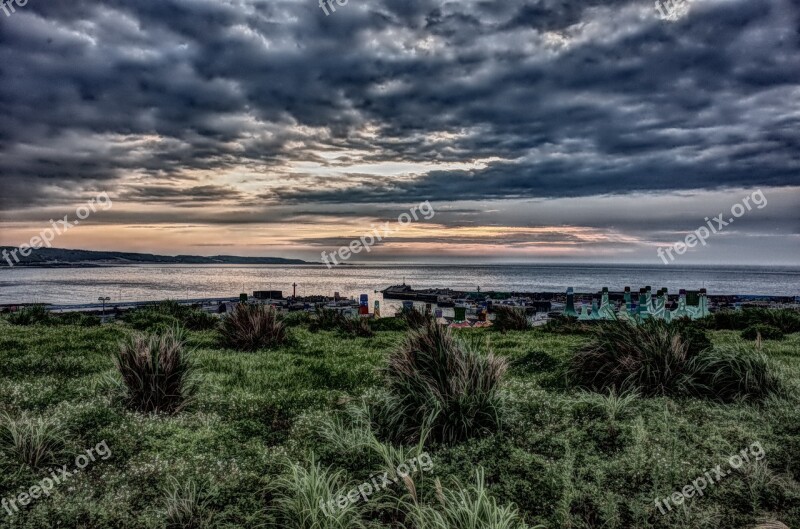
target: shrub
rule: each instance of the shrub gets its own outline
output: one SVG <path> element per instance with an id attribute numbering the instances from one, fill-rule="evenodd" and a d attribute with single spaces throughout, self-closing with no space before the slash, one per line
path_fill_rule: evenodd
<path id="1" fill-rule="evenodd" d="M 344 334 L 353 336 L 370 337 L 374 335 L 370 326 L 370 322 L 363 318 L 359 317 L 349 317 L 345 316 L 340 312 L 335 310 L 322 307 L 317 307 L 314 315 L 309 326 L 310 330 L 314 332 L 321 330 L 332 331 L 338 331 Z"/>
<path id="2" fill-rule="evenodd" d="M 271 348 L 284 344 L 287 339 L 286 329 L 275 308 L 267 305 L 239 303 L 235 308 L 223 321 L 221 332 L 223 344 L 227 347 L 243 351 L 253 351 L 263 348 Z"/>
<path id="3" fill-rule="evenodd" d="M 691 382 L 691 355 L 688 342 L 684 341 L 677 326 L 668 325 L 663 320 L 649 319 L 639 324 L 621 321 L 605 322 L 597 326 L 591 340 L 577 351 L 571 361 L 568 371 L 569 379 L 577 386 L 604 392 L 611 389 L 618 393 L 638 391 L 647 396 L 684 393 Z"/>
<path id="4" fill-rule="evenodd" d="M 712 347 L 712 343 L 705 330 L 702 323 L 698 323 L 688 318 L 682 318 L 671 322 L 671 326 L 676 328 L 682 339 L 688 346 L 690 356 L 694 356 Z"/>
<path id="5" fill-rule="evenodd" d="M 31 418 L 27 414 L 15 419 L 5 413 L 0 416 L 0 449 L 9 456 L 34 469 L 39 469 L 43 468 L 52 462 L 55 456 L 64 446 L 63 431 L 54 419 Z"/>
<path id="6" fill-rule="evenodd" d="M 365 318 L 357 317 L 352 318 L 344 318 L 343 325 L 342 323 L 341 331 L 352 336 L 365 337 L 370 337 L 374 336 L 374 332 L 372 331 L 370 321 Z"/>
<path id="7" fill-rule="evenodd" d="M 336 330 L 341 326 L 344 316 L 339 311 L 319 306 L 317 306 L 310 322 L 309 328 L 313 333 L 321 330 L 328 331 Z"/>
<path id="8" fill-rule="evenodd" d="M 514 307 L 502 306 L 494 307 L 495 319 L 493 323 L 493 327 L 498 330 L 503 332 L 511 330 L 528 330 L 531 326 L 524 309 Z"/>
<path id="9" fill-rule="evenodd" d="M 747 308 L 740 311 L 733 311 L 727 310 L 718 312 L 714 314 L 714 323 L 716 329 L 725 330 L 744 330 L 749 327 L 757 324 L 770 325 L 779 329 L 784 333 L 788 334 L 796 332 L 800 332 L 800 312 L 789 309 L 777 309 Z"/>
<path id="10" fill-rule="evenodd" d="M 299 311 L 290 312 L 284 316 L 283 321 L 284 325 L 288 327 L 296 327 L 304 325 L 309 325 L 311 322 L 311 315 L 308 311 L 303 310 Z"/>
<path id="11" fill-rule="evenodd" d="M 586 334 L 591 332 L 591 326 L 579 321 L 576 317 L 566 316 L 562 316 L 560 317 L 549 319 L 542 329 L 547 332 L 557 334 Z"/>
<path id="12" fill-rule="evenodd" d="M 721 401 L 731 401 L 739 398 L 751 400 L 762 400 L 770 396 L 782 393 L 783 386 L 777 370 L 764 354 L 755 352 L 747 347 L 734 345 L 707 351 L 693 360 L 694 388 L 696 394 Z"/>
<path id="13" fill-rule="evenodd" d="M 65 313 L 57 315 L 55 319 L 59 324 L 68 325 L 75 325 L 83 327 L 91 327 L 98 326 L 102 323 L 100 317 L 76 312 L 72 312 L 70 313 Z"/>
<path id="14" fill-rule="evenodd" d="M 746 326 L 744 322 L 743 314 L 741 311 L 729 310 L 723 310 L 713 314 L 714 322 L 714 327 L 719 330 L 743 330 Z"/>
<path id="15" fill-rule="evenodd" d="M 145 331 L 171 328 L 179 325 L 187 329 L 196 331 L 211 330 L 218 326 L 219 321 L 217 317 L 198 308 L 182 305 L 172 300 L 167 300 L 156 304 L 136 309 L 126 313 L 123 320 L 136 329 Z"/>
<path id="16" fill-rule="evenodd" d="M 760 324 L 756 324 L 748 327 L 741 333 L 742 338 L 749 340 L 756 340 L 759 335 L 760 335 L 762 339 L 779 340 L 783 340 L 784 336 L 783 332 L 778 328 L 770 325 Z"/>
<path id="17" fill-rule="evenodd" d="M 183 332 L 177 327 L 161 334 L 145 335 L 137 332 L 121 343 L 115 358 L 115 362 L 122 379 L 125 391 L 125 404 L 136 411 L 147 413 L 177 413 L 190 402 L 195 391 L 195 387 L 191 380 L 192 370 Z"/>
<path id="18" fill-rule="evenodd" d="M 437 497 L 440 504 L 438 509 L 432 506 L 414 503 L 408 506 L 408 517 L 413 527 L 429 529 L 528 529 L 515 506 L 499 506 L 486 489 L 483 470 L 476 470 L 476 486 L 464 487 L 456 480 L 452 489 L 443 489 L 440 482 L 436 481 Z"/>
<path id="19" fill-rule="evenodd" d="M 406 331 L 409 327 L 404 319 L 397 317 L 388 317 L 386 318 L 377 318 L 370 321 L 370 325 L 373 331 L 381 332 L 382 331 Z"/>
<path id="20" fill-rule="evenodd" d="M 34 306 L 25 307 L 9 315 L 8 320 L 11 324 L 16 325 L 25 326 L 41 324 L 49 324 L 52 320 L 52 316 L 48 310 L 42 305 L 32 305 Z"/>
<path id="21" fill-rule="evenodd" d="M 214 315 L 201 309 L 187 307 L 182 316 L 178 318 L 182 326 L 190 330 L 197 331 L 214 330 L 220 325 L 220 319 Z"/>
<path id="22" fill-rule="evenodd" d="M 383 412 L 383 421 L 389 435 L 397 440 L 418 440 L 429 432 L 434 441 L 453 442 L 495 431 L 499 425 L 500 405 L 499 386 L 508 366 L 505 360 L 490 353 L 484 354 L 456 339 L 449 329 L 438 325 L 431 320 L 422 329 L 411 331 L 399 348 L 391 354 L 384 372 L 389 393 Z"/>

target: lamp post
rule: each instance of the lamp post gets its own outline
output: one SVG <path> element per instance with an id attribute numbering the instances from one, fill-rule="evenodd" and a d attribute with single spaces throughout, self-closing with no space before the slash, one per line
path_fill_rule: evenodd
<path id="1" fill-rule="evenodd" d="M 99 297 L 98 300 L 102 302 L 102 316 L 104 319 L 105 311 L 105 303 L 111 300 L 111 298 L 109 297 Z"/>

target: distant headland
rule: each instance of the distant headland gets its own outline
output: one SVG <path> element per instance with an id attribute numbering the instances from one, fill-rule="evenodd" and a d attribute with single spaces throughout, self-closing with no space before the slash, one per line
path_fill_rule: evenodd
<path id="1" fill-rule="evenodd" d="M 209 256 L 191 256 L 187 255 L 167 256 L 139 253 L 78 250 L 51 248 L 40 248 L 30 252 L 28 256 L 21 255 L 17 248 L 0 246 L 0 254 L 9 255 L 12 251 L 16 251 L 15 255 L 19 260 L 11 259 L 13 266 L 36 267 L 43 268 L 54 267 L 99 267 L 132 264 L 178 264 L 209 265 L 220 264 L 243 265 L 313 265 L 320 264 L 296 259 L 288 259 L 272 257 Z M 0 263 L 0 269 L 10 265 L 3 259 Z"/>

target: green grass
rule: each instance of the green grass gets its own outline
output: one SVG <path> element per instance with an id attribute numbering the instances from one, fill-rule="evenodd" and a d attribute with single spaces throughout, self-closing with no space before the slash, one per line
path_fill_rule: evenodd
<path id="1" fill-rule="evenodd" d="M 346 491 L 389 469 L 386 461 L 399 461 L 420 447 L 377 442 L 371 431 L 370 405 L 385 396 L 386 388 L 380 371 L 406 335 L 401 326 L 379 324 L 373 337 L 349 337 L 335 331 L 310 332 L 304 325 L 289 328 L 290 339 L 282 346 L 245 353 L 221 347 L 216 330 L 188 331 L 196 389 L 191 405 L 172 416 L 140 414 L 119 404 L 113 354 L 134 329 L 125 323 L 87 327 L 79 325 L 14 325 L 0 318 L 0 413 L 14 419 L 41 419 L 57 425 L 57 443 L 45 451 L 55 464 L 74 466 L 74 456 L 106 440 L 113 457 L 97 461 L 12 517 L 0 508 L 0 527 L 35 529 L 55 526 L 67 528 L 240 527 L 356 527 L 399 529 L 544 526 L 550 528 L 753 528 L 769 519 L 800 527 L 800 333 L 787 334 L 783 341 L 763 340 L 758 351 L 775 364 L 786 391 L 762 401 L 736 400 L 724 403 L 704 398 L 585 392 L 567 385 L 566 371 L 574 352 L 589 340 L 587 335 L 534 330 L 499 333 L 483 330 L 460 331 L 462 338 L 485 344 L 510 362 L 502 386 L 502 422 L 495 433 L 446 445 L 433 443 L 425 447 L 434 463 L 430 473 L 413 475 L 410 482 L 398 482 L 335 521 L 321 518 L 311 504 L 334 489 Z M 661 515 L 654 504 L 757 441 L 765 448 L 766 459 L 732 474 L 668 515 Z M 22 462 L 18 452 L 8 443 L 0 452 L 0 497 L 12 497 L 41 481 L 48 474 Z M 739 336 L 740 330 L 708 331 L 714 347 L 722 351 L 757 347 Z"/>

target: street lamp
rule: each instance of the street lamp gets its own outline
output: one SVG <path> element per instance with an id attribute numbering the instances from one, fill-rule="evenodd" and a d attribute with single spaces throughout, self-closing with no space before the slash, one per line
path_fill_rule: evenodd
<path id="1" fill-rule="evenodd" d="M 105 314 L 105 303 L 111 300 L 111 298 L 109 297 L 99 297 L 98 300 L 102 302 L 102 314 L 103 318 Z"/>

